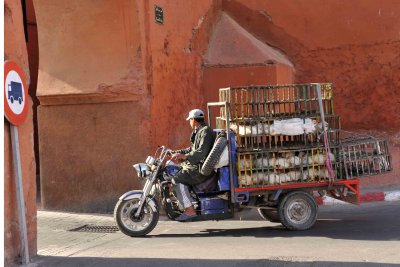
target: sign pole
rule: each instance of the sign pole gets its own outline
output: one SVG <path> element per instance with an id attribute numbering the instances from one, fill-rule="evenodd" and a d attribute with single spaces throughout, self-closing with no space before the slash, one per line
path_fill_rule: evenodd
<path id="1" fill-rule="evenodd" d="M 25 202 L 23 189 L 21 164 L 18 133 L 18 128 L 10 123 L 12 150 L 13 160 L 15 179 L 17 200 L 18 212 L 19 223 L 20 237 L 22 261 L 23 265 L 29 263 L 29 253 L 27 233 L 27 229 L 25 211 Z"/>
<path id="2" fill-rule="evenodd" d="M 29 250 L 27 234 L 27 228 L 24 193 L 23 187 L 22 172 L 20 154 L 18 129 L 17 126 L 22 124 L 26 119 L 28 111 L 28 89 L 24 73 L 24 72 L 15 61 L 6 61 L 4 64 L 4 115 L 10 123 L 10 128 L 12 149 L 12 153 L 14 170 L 15 186 L 17 201 L 18 216 L 22 263 L 27 265 L 29 262 Z"/>

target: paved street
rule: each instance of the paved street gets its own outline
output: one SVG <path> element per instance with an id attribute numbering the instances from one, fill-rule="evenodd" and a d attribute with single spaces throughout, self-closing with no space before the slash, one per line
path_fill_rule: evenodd
<path id="1" fill-rule="evenodd" d="M 319 218 L 314 228 L 308 231 L 298 232 L 287 231 L 278 224 L 262 221 L 257 214 L 252 211 L 239 215 L 243 218 L 216 222 L 179 223 L 160 218 L 159 224 L 147 238 L 131 238 L 118 231 L 114 233 L 103 233 L 68 231 L 85 225 L 94 226 L 110 226 L 108 230 L 112 231 L 114 223 L 111 215 L 94 215 L 38 211 L 38 255 L 29 266 L 178 266 L 311 266 L 400 266 L 400 201 L 367 203 L 360 206 L 342 205 L 320 207 Z"/>

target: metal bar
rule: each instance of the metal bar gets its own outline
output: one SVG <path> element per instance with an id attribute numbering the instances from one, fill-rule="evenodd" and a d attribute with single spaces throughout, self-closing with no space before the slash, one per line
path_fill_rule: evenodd
<path id="1" fill-rule="evenodd" d="M 308 115 L 308 113 L 311 113 L 312 105 L 311 95 L 311 91 L 312 87 L 308 85 L 305 85 L 304 87 L 306 91 L 306 104 L 305 115 Z"/>
<path id="2" fill-rule="evenodd" d="M 233 166 L 231 142 L 230 129 L 230 120 L 229 107 L 229 103 L 225 102 L 226 122 L 226 128 L 228 144 L 229 164 L 229 173 L 230 183 L 231 199 L 231 203 L 235 203 L 235 195 L 234 191 L 235 189 L 233 173 Z"/>
<path id="3" fill-rule="evenodd" d="M 290 184 L 273 186 L 259 187 L 255 188 L 251 187 L 247 188 L 236 188 L 233 190 L 237 193 L 247 192 L 258 191 L 269 191 L 283 189 L 294 189 L 299 188 L 316 187 L 320 187 L 329 186 L 329 182 L 314 182 L 312 183 L 306 183 Z M 358 184 L 360 180 L 356 179 L 352 179 L 354 180 L 334 181 L 333 184 L 334 185 Z"/>
<path id="4" fill-rule="evenodd" d="M 350 175 L 347 175 L 346 179 L 353 178 L 352 166 L 351 151 L 349 146 L 346 146 L 348 154 L 348 163 L 350 164 L 346 165 L 345 164 L 346 170 L 347 171 L 348 171 Z"/>
<path id="5" fill-rule="evenodd" d="M 211 110 L 210 112 L 211 104 L 210 106 L 208 102 L 207 105 L 207 109 L 208 123 L 211 128 L 212 128 L 211 121 L 211 116 L 210 118 Z"/>
<path id="6" fill-rule="evenodd" d="M 209 106 L 221 106 L 225 105 L 226 101 L 222 102 L 210 102 L 206 104 Z"/>
<path id="7" fill-rule="evenodd" d="M 13 160 L 15 179 L 17 200 L 18 213 L 19 223 L 19 227 L 21 247 L 22 262 L 25 264 L 29 263 L 30 259 L 29 258 L 29 250 L 28 243 L 27 230 L 25 210 L 25 203 L 23 187 L 22 178 L 22 173 L 19 144 L 18 129 L 16 126 L 10 125 L 12 146 L 12 150 Z"/>
<path id="8" fill-rule="evenodd" d="M 359 160 L 357 160 L 357 152 L 355 148 L 355 144 L 353 147 L 352 145 L 353 150 L 355 163 L 356 165 L 356 171 L 357 177 L 360 177 L 360 174 L 358 168 L 359 168 L 358 166 Z"/>
<path id="9" fill-rule="evenodd" d="M 325 132 L 325 122 L 324 109 L 322 100 L 321 89 L 321 84 L 317 83 L 316 86 L 317 93 L 320 110 L 320 113 L 322 125 L 322 132 Z"/>

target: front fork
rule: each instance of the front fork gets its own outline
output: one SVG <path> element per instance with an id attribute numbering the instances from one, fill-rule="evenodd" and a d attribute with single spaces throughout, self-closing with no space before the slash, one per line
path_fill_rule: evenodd
<path id="1" fill-rule="evenodd" d="M 143 194 L 142 194 L 140 199 L 138 208 L 134 215 L 135 217 L 139 217 L 142 211 L 144 204 L 145 203 L 147 198 L 152 190 L 154 183 L 154 182 L 156 178 L 156 174 L 155 173 L 151 179 L 147 179 L 143 189 Z"/>

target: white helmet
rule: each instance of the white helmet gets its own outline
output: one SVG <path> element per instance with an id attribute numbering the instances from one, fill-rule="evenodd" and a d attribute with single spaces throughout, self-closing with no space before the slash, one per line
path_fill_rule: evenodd
<path id="1" fill-rule="evenodd" d="M 194 109 L 190 111 L 188 116 L 186 120 L 189 120 L 195 118 L 204 118 L 204 112 L 202 110 L 198 109 Z"/>

